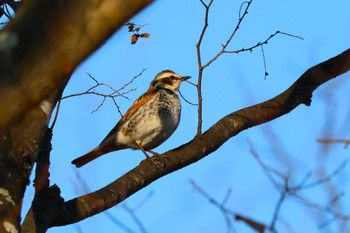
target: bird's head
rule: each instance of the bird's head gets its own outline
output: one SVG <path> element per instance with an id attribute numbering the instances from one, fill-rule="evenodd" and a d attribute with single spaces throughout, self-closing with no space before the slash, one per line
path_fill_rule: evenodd
<path id="1" fill-rule="evenodd" d="M 150 85 L 149 90 L 153 90 L 166 89 L 170 90 L 177 94 L 180 86 L 181 82 L 191 78 L 191 76 L 181 76 L 170 70 L 164 70 L 156 75 L 156 76 L 153 80 Z"/>

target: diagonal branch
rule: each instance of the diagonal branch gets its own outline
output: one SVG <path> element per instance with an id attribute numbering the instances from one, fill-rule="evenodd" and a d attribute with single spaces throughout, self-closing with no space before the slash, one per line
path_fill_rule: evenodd
<path id="1" fill-rule="evenodd" d="M 5 114 L 0 114 L 0 132 L 4 131 L 23 118 L 26 112 L 36 106 L 59 85 L 66 83 L 74 69 L 88 56 L 102 45 L 104 41 L 133 16 L 147 6 L 153 0 L 137 0 L 133 1 L 113 0 L 63 0 L 57 1 L 41 0 L 27 2 L 18 12 L 12 21 L 7 24 L 0 32 L 0 112 Z"/>
<path id="2" fill-rule="evenodd" d="M 73 223 L 94 215 L 114 206 L 154 181 L 166 175 L 191 164 L 205 157 L 215 151 L 223 144 L 232 137 L 249 128 L 259 125 L 277 118 L 291 111 L 301 104 L 310 105 L 313 91 L 322 84 L 350 70 L 350 49 L 349 49 L 340 54 L 307 70 L 294 84 L 281 94 L 265 102 L 231 113 L 220 120 L 202 135 L 196 137 L 191 141 L 173 150 L 163 153 L 170 159 L 162 161 L 165 167 L 161 171 L 144 159 L 141 164 L 113 182 L 101 189 L 92 193 L 65 202 L 55 220 L 52 226 L 59 226 Z"/>

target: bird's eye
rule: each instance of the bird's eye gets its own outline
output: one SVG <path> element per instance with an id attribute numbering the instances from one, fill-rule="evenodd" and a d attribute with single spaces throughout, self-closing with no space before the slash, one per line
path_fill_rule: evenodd
<path id="1" fill-rule="evenodd" d="M 171 81 L 172 80 L 175 80 L 177 78 L 174 76 L 170 76 Z"/>

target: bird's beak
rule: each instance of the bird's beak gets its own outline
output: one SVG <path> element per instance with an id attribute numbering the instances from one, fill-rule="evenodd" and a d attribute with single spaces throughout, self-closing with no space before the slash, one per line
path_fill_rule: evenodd
<path id="1" fill-rule="evenodd" d="M 181 79 L 181 81 L 185 81 L 191 78 L 191 76 L 182 76 Z"/>

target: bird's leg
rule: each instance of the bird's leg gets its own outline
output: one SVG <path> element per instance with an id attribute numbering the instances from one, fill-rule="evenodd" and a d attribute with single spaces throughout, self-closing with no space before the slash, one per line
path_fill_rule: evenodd
<path id="1" fill-rule="evenodd" d="M 160 156 L 160 154 L 156 152 L 151 150 L 148 150 L 146 151 L 150 153 L 154 156 Z"/>
<path id="2" fill-rule="evenodd" d="M 143 152 L 147 159 L 151 159 L 151 158 L 147 153 L 142 146 L 140 141 L 136 141 L 136 144 L 142 152 Z"/>
<path id="3" fill-rule="evenodd" d="M 148 159 L 157 166 L 158 169 L 161 170 L 161 167 L 157 164 L 159 163 L 159 159 L 158 158 L 156 158 L 160 155 L 157 153 L 149 150 L 148 152 L 152 153 L 155 156 L 154 159 L 148 155 L 146 151 L 142 146 L 140 141 L 136 141 L 136 144 L 144 154 L 146 157 Z M 156 156 L 157 154 L 158 156 Z"/>

